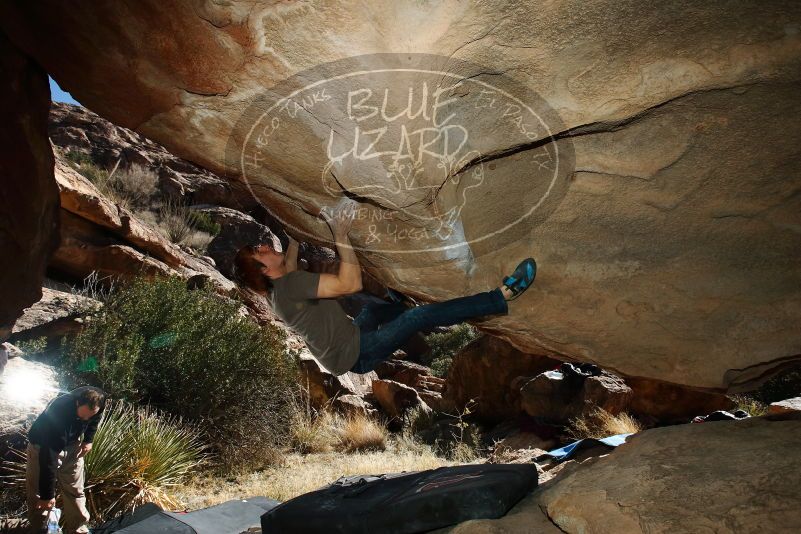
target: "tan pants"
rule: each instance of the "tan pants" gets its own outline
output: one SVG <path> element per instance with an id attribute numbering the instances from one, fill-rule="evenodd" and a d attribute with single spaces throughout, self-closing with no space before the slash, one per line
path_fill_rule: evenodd
<path id="1" fill-rule="evenodd" d="M 58 455 L 58 467 L 56 472 L 57 482 L 61 492 L 63 503 L 62 507 L 63 529 L 64 534 L 87 533 L 88 529 L 86 524 L 89 520 L 84 491 L 84 460 L 77 456 L 80 449 L 80 441 L 69 445 Z M 39 467 L 39 447 L 29 443 L 27 450 L 26 482 L 27 488 L 27 503 L 29 512 L 30 532 L 38 534 L 46 526 L 48 511 L 37 511 L 35 507 L 39 499 L 38 491 Z"/>

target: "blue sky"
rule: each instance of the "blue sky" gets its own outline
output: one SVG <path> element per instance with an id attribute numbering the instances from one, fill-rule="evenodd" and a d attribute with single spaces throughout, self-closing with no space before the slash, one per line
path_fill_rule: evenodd
<path id="1" fill-rule="evenodd" d="M 49 78 L 51 95 L 51 100 L 57 102 L 63 102 L 80 105 L 69 93 L 61 89 L 55 81 L 51 78 Z"/>

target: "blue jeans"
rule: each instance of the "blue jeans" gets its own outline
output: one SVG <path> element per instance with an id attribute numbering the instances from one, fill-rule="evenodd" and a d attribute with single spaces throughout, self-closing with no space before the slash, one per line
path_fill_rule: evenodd
<path id="1" fill-rule="evenodd" d="M 360 352 L 358 360 L 350 370 L 357 373 L 366 373 L 372 370 L 381 362 L 387 359 L 417 332 L 439 326 L 449 326 L 461 323 L 468 319 L 488 315 L 509 313 L 507 303 L 499 287 L 487 292 L 419 306 L 407 309 L 402 303 L 374 303 L 366 305 L 353 321 L 360 328 Z"/>

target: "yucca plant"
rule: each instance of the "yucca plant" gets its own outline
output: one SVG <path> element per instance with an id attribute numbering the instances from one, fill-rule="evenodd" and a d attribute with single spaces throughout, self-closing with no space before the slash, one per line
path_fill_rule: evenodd
<path id="1" fill-rule="evenodd" d="M 164 415 L 150 408 L 137 408 L 118 400 L 110 408 L 96 434 L 93 447 L 86 459 L 87 496 L 92 514 L 102 517 L 129 510 L 145 502 L 155 502 L 163 508 L 177 508 L 181 504 L 171 495 L 171 490 L 181 484 L 205 459 L 204 446 L 199 440 L 197 431 L 176 418 Z"/>
<path id="2" fill-rule="evenodd" d="M 179 419 L 162 414 L 148 407 L 136 407 L 123 401 L 115 401 L 109 405 L 95 435 L 92 449 L 85 459 L 85 489 L 89 511 L 93 519 L 100 520 L 129 511 L 146 502 L 153 502 L 166 509 L 178 509 L 182 505 L 173 494 L 173 490 L 187 479 L 189 475 L 206 461 L 205 447 L 200 441 L 196 430 Z M 17 486 L 24 492 L 25 474 L 25 457 L 21 454 L 21 460 L 7 464 Z"/>

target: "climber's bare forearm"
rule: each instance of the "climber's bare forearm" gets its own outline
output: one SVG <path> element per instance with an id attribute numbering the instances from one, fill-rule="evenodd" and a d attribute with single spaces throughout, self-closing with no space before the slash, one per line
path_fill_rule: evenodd
<path id="1" fill-rule="evenodd" d="M 353 209 L 348 210 L 347 201 L 339 204 L 339 212 L 336 217 L 321 209 L 320 215 L 324 218 L 331 229 L 340 259 L 338 274 L 321 274 L 319 279 L 318 292 L 318 298 L 328 298 L 337 297 L 358 292 L 362 289 L 362 281 L 360 264 L 348 236 L 355 212 Z"/>
<path id="2" fill-rule="evenodd" d="M 337 250 L 340 257 L 340 262 L 338 275 L 341 285 L 352 293 L 359 292 L 362 288 L 362 280 L 360 264 L 346 232 L 339 232 L 335 235 Z"/>

